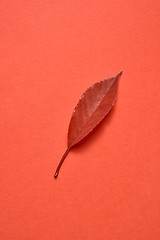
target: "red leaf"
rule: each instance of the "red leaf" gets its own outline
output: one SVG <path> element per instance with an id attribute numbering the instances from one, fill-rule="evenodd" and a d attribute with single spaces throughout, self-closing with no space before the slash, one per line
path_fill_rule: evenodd
<path id="1" fill-rule="evenodd" d="M 118 81 L 122 73 L 121 71 L 120 73 L 115 76 L 96 83 L 94 84 L 85 91 L 81 97 L 78 103 L 73 112 L 70 123 L 69 127 L 68 136 L 68 148 L 62 157 L 62 158 L 58 166 L 54 176 L 56 178 L 58 175 L 61 166 L 69 151 L 72 146 L 76 144 L 89 134 L 102 120 L 108 113 L 114 104 L 117 96 Z"/>

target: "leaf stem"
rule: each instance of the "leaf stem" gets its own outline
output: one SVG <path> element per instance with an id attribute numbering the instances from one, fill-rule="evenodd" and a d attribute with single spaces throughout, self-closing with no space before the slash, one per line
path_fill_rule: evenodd
<path id="1" fill-rule="evenodd" d="M 59 173 L 59 171 L 68 153 L 70 149 L 70 147 L 68 147 L 68 148 L 63 155 L 59 163 L 55 173 L 54 176 L 54 178 L 57 178 Z"/>

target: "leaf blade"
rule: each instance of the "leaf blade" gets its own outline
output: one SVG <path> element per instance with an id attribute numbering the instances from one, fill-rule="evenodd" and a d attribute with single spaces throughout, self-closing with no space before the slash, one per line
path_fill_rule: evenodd
<path id="1" fill-rule="evenodd" d="M 68 147 L 70 147 L 76 144 L 89 134 L 103 119 L 108 113 L 111 109 L 116 99 L 117 94 L 118 82 L 119 79 L 122 73 L 121 71 L 119 74 L 118 74 L 114 77 L 107 79 L 104 80 L 94 84 L 85 91 L 80 99 L 73 112 L 70 123 L 69 127 L 68 136 Z M 86 109 L 90 109 L 87 112 Z"/>

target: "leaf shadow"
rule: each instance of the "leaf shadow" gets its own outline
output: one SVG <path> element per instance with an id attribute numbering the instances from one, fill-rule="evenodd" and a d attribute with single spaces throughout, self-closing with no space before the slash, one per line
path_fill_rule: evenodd
<path id="1" fill-rule="evenodd" d="M 110 125 L 116 109 L 116 103 L 105 117 L 87 136 L 74 146 L 72 147 L 72 151 L 75 152 L 80 152 L 86 149 L 91 145 L 98 139 L 96 138 L 100 138 L 100 136 L 106 127 L 110 127 L 108 126 Z"/>

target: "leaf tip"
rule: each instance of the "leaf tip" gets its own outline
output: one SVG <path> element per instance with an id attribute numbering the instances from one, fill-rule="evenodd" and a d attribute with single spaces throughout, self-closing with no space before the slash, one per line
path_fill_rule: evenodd
<path id="1" fill-rule="evenodd" d="M 118 74 L 119 77 L 122 75 L 123 71 L 120 71 Z"/>

